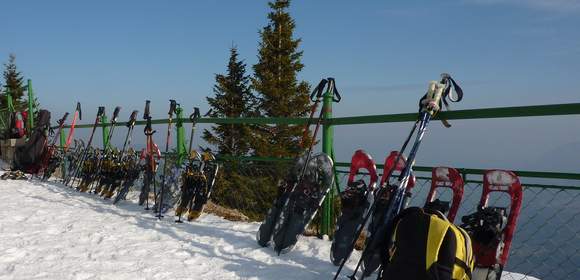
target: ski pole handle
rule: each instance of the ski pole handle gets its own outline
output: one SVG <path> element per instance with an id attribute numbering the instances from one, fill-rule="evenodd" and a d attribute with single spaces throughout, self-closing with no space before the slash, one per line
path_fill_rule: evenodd
<path id="1" fill-rule="evenodd" d="M 66 120 L 69 114 L 70 113 L 66 112 L 63 117 L 59 120 L 57 122 L 59 126 L 62 126 Z"/>
<path id="2" fill-rule="evenodd" d="M 120 106 L 117 106 L 114 111 L 111 121 L 112 124 L 115 124 L 117 121 L 118 116 L 120 112 L 121 108 Z"/>
<path id="3" fill-rule="evenodd" d="M 310 100 L 313 102 L 315 102 L 319 100 L 322 97 L 324 88 L 328 82 L 327 79 L 322 79 L 319 83 L 314 89 L 310 96 Z"/>
<path id="4" fill-rule="evenodd" d="M 175 100 L 170 100 L 170 108 L 168 114 L 170 117 L 174 114 L 178 104 L 177 103 Z"/>
<path id="5" fill-rule="evenodd" d="M 193 112 L 190 116 L 189 118 L 192 123 L 196 123 L 197 119 L 201 118 L 201 116 L 200 111 L 198 107 L 194 107 L 194 111 Z"/>
<path id="6" fill-rule="evenodd" d="M 135 110 L 131 113 L 130 118 L 127 124 L 127 127 L 131 127 L 135 125 L 138 112 L 138 110 Z"/>
<path id="7" fill-rule="evenodd" d="M 79 120 L 82 120 L 82 116 L 81 103 L 79 102 L 77 102 L 76 111 L 78 112 L 78 116 Z"/>
<path id="8" fill-rule="evenodd" d="M 100 117 L 105 114 L 105 107 L 103 106 L 99 106 L 101 107 L 98 107 L 97 117 Z"/>
<path id="9" fill-rule="evenodd" d="M 150 116 L 150 102 L 151 102 L 150 100 L 146 100 L 145 108 L 144 110 L 143 119 L 148 119 Z"/>

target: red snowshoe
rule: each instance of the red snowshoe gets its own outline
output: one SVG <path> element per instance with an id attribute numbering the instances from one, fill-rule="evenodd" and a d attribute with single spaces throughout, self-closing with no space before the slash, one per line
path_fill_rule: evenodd
<path id="1" fill-rule="evenodd" d="M 350 172 L 346 188 L 341 194 L 342 213 L 338 220 L 331 248 L 331 252 L 330 256 L 333 264 L 338 265 L 347 257 L 350 255 L 352 248 L 349 248 L 357 236 L 355 236 L 359 229 L 364 226 L 363 222 L 373 200 L 373 194 L 378 177 L 374 160 L 364 150 L 357 150 L 353 156 L 351 161 Z M 361 179 L 355 181 L 355 177 L 360 173 L 361 169 L 365 169 L 369 173 L 368 183 Z"/>
<path id="2" fill-rule="evenodd" d="M 476 261 L 476 265 L 472 279 L 477 280 L 499 280 L 508 258 L 511 244 L 515 230 L 523 198 L 522 191 L 522 187 L 517 176 L 512 171 L 498 170 L 489 170 L 484 173 L 483 190 L 477 212 L 463 217 L 462 220 L 462 227 L 471 235 Z M 487 205 L 491 192 L 504 192 L 508 194 L 510 198 L 510 207 L 495 207 Z"/>
<path id="3" fill-rule="evenodd" d="M 383 248 L 386 248 L 386 235 L 389 225 L 383 220 L 389 204 L 389 200 L 391 195 L 391 191 L 386 191 L 382 197 L 375 197 L 375 199 L 379 199 L 370 224 L 366 241 L 366 247 L 372 246 L 372 248 L 366 248 L 367 252 L 363 262 L 363 269 L 365 277 L 373 273 L 382 263 L 382 252 Z M 393 150 L 386 159 L 384 165 L 383 174 L 381 179 L 380 186 L 390 188 L 388 175 L 397 176 L 403 171 L 407 162 L 403 154 L 399 157 L 399 152 Z M 416 180 L 415 176 L 411 174 L 406 190 L 404 205 L 406 205 L 411 195 L 411 189 L 415 186 Z M 394 162 L 400 157 L 398 163 Z"/>
<path id="4" fill-rule="evenodd" d="M 427 197 L 426 204 L 433 203 L 442 203 L 446 209 L 448 220 L 453 223 L 460 206 L 464 190 L 464 182 L 458 170 L 450 167 L 435 167 L 432 171 L 432 176 L 431 187 Z M 439 201 L 435 199 L 438 188 L 448 188 L 452 190 L 453 196 L 451 202 Z"/>

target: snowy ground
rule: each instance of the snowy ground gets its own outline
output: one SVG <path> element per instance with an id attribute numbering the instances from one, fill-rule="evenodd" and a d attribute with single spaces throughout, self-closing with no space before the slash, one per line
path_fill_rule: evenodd
<path id="1" fill-rule="evenodd" d="M 116 206 L 91 195 L 76 192 L 59 184 L 19 181 L 0 181 L 0 279 L 251 279 L 331 279 L 336 269 L 329 261 L 329 242 L 313 238 L 302 238 L 293 252 L 278 257 L 271 248 L 260 248 L 254 241 L 258 223 L 230 222 L 211 215 L 203 215 L 198 222 L 175 224 L 172 216 L 159 221 L 150 213 L 143 210 L 131 202 L 123 202 Z M 502 279 L 536 279 L 509 276 Z M 354 265 L 350 262 L 346 271 L 351 272 Z"/>

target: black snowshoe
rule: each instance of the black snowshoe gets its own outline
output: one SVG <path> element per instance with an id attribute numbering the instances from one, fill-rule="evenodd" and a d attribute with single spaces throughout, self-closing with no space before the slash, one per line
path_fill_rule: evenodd
<path id="1" fill-rule="evenodd" d="M 194 220 L 198 218 L 203 211 L 205 205 L 209 199 L 211 195 L 212 190 L 215 184 L 216 179 L 219 168 L 219 164 L 215 160 L 215 156 L 209 151 L 207 151 L 202 154 L 203 164 L 203 172 L 205 179 L 205 184 L 198 184 L 195 192 L 195 196 L 192 202 L 191 207 L 188 212 L 188 221 Z"/>
<path id="2" fill-rule="evenodd" d="M 319 154 L 310 159 L 305 169 L 303 177 L 289 197 L 288 202 L 283 208 L 275 225 L 272 239 L 275 251 L 279 253 L 287 253 L 294 247 L 297 242 L 299 237 L 304 231 L 316 213 L 333 184 L 334 180 L 333 165 L 332 159 L 327 154 Z"/>

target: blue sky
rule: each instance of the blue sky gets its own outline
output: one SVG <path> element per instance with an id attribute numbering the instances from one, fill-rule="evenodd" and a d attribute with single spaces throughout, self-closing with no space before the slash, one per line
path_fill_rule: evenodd
<path id="1" fill-rule="evenodd" d="M 339 116 L 413 112 L 429 80 L 436 79 L 441 72 L 450 72 L 463 85 L 466 97 L 463 103 L 455 105 L 456 109 L 580 102 L 580 0 L 525 0 L 373 1 L 302 1 L 294 0 L 290 11 L 297 23 L 296 36 L 301 37 L 305 68 L 300 77 L 314 84 L 323 77 L 334 76 L 345 100 L 333 110 Z M 124 107 L 123 116 L 142 107 L 145 99 L 151 99 L 156 117 L 164 116 L 169 98 L 177 99 L 187 110 L 195 105 L 207 110 L 205 97 L 211 93 L 215 73 L 223 73 L 228 57 L 228 48 L 234 43 L 250 67 L 256 60 L 259 29 L 265 25 L 268 8 L 265 1 L 4 1 L 0 34 L 0 59 L 6 61 L 9 53 L 16 53 L 18 65 L 27 78 L 31 78 L 42 105 L 53 112 L 55 120 L 65 111 L 72 111 L 77 100 L 82 102 L 87 123 L 99 105 Z M 579 171 L 578 151 L 580 147 L 579 116 L 513 120 L 457 121 L 452 129 L 444 129 L 435 122 L 422 149 L 418 164 L 444 164 L 456 166 Z M 366 148 L 381 162 L 387 153 L 401 144 L 408 125 L 384 125 L 343 126 L 336 129 L 338 160 L 347 160 L 356 148 Z"/>

